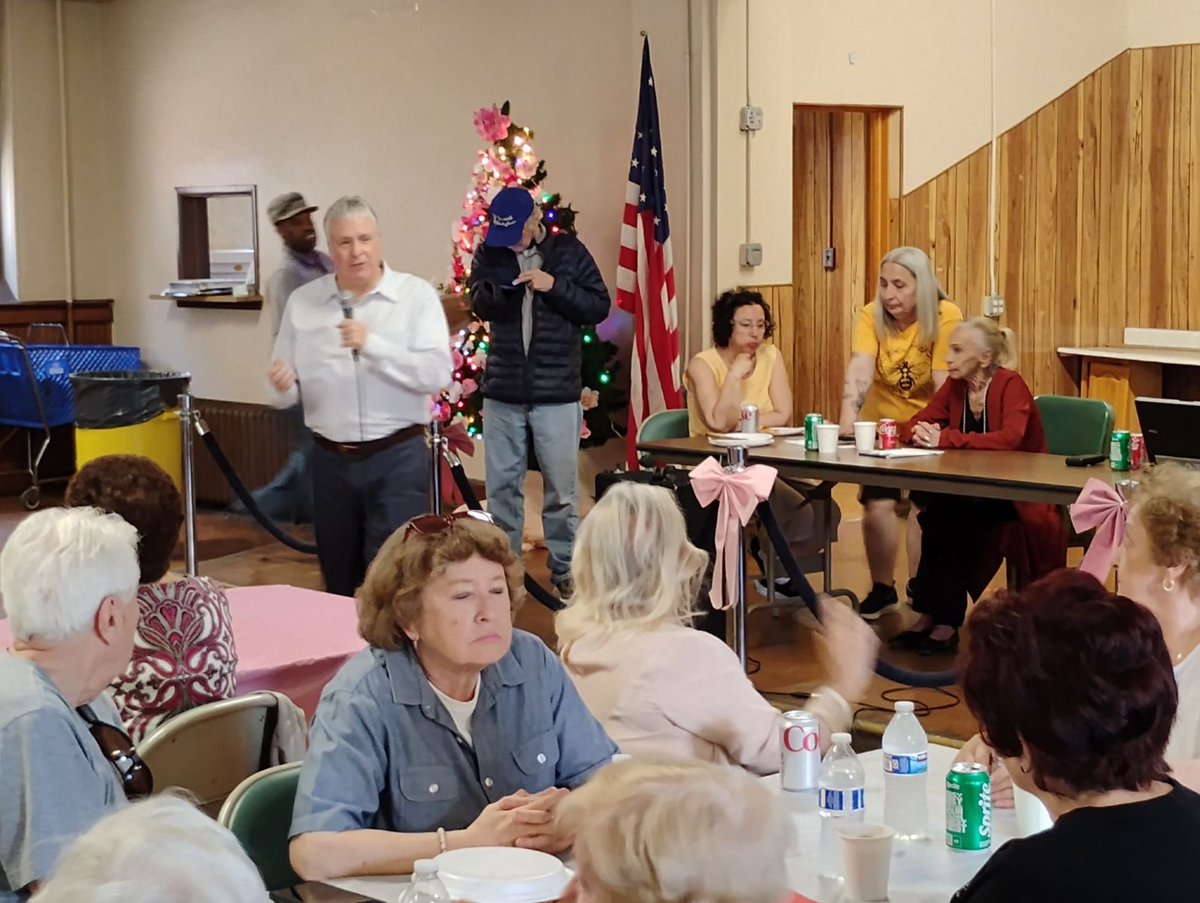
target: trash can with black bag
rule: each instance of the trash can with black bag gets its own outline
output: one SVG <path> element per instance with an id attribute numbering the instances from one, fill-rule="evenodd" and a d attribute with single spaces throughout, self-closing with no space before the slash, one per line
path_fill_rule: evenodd
<path id="1" fill-rule="evenodd" d="M 597 474 L 595 481 L 595 497 L 598 501 L 609 487 L 619 481 L 630 481 L 665 487 L 674 494 L 683 513 L 689 541 L 709 555 L 709 563 L 696 600 L 695 608 L 700 614 L 692 623 L 694 627 L 709 632 L 723 641 L 727 642 L 727 620 L 725 611 L 713 609 L 709 595 L 715 554 L 715 535 L 717 515 L 717 505 L 702 507 L 696 497 L 686 469 L 669 467 L 660 469 L 629 471 L 607 471 Z"/>

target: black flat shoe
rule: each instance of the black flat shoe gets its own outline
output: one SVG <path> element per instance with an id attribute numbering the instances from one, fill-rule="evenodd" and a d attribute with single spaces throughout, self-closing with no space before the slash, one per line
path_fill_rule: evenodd
<path id="1" fill-rule="evenodd" d="M 955 653 L 959 645 L 959 634 L 957 629 L 952 635 L 943 640 L 935 640 L 929 635 L 917 650 L 921 656 L 932 656 Z"/>
<path id="2" fill-rule="evenodd" d="M 914 651 L 921 649 L 929 637 L 931 630 L 908 630 L 894 636 L 887 641 L 888 649 Z"/>

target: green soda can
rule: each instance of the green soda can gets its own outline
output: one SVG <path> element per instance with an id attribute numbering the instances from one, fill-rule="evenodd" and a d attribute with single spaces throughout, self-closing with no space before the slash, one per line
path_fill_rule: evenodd
<path id="1" fill-rule="evenodd" d="M 1111 469 L 1115 471 L 1129 471 L 1131 467 L 1131 432 L 1122 430 L 1114 430 L 1111 435 L 1109 456 Z"/>
<path id="2" fill-rule="evenodd" d="M 824 423 L 823 415 L 816 413 L 810 413 L 805 416 L 804 424 L 805 432 L 805 447 L 806 451 L 818 451 L 817 425 Z"/>
<path id="3" fill-rule="evenodd" d="M 988 850 L 991 844 L 991 800 L 990 779 L 985 766 L 973 763 L 958 763 L 953 766 L 946 779 L 946 844 L 951 850 L 969 852 Z"/>

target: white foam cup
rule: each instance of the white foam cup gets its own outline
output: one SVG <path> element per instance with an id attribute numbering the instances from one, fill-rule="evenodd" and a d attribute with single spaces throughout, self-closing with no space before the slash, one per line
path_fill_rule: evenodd
<path id="1" fill-rule="evenodd" d="M 869 452 L 875 448 L 877 421 L 858 421 L 854 423 L 854 433 L 856 450 L 860 453 Z"/>

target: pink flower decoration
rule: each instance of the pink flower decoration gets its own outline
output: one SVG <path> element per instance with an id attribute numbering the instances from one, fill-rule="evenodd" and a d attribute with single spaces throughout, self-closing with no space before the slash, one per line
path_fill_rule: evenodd
<path id="1" fill-rule="evenodd" d="M 478 384 L 475 380 L 468 378 L 461 381 L 462 393 L 462 398 L 467 398 L 476 392 L 478 388 Z"/>
<path id="2" fill-rule="evenodd" d="M 590 438 L 591 434 L 591 430 L 585 418 L 581 424 L 580 438 L 585 439 Z"/>
<path id="3" fill-rule="evenodd" d="M 452 369 L 457 371 L 464 365 L 465 359 L 460 351 L 456 348 L 451 350 L 452 364 Z"/>
<path id="4" fill-rule="evenodd" d="M 598 406 L 599 402 L 599 392 L 585 387 L 581 393 L 581 406 L 584 411 L 590 410 Z"/>
<path id="5" fill-rule="evenodd" d="M 512 121 L 509 117 L 501 113 L 498 107 L 494 105 L 490 108 L 484 107 L 477 111 L 473 120 L 474 127 L 479 135 L 486 140 L 493 142 L 503 141 L 507 136 Z"/>

